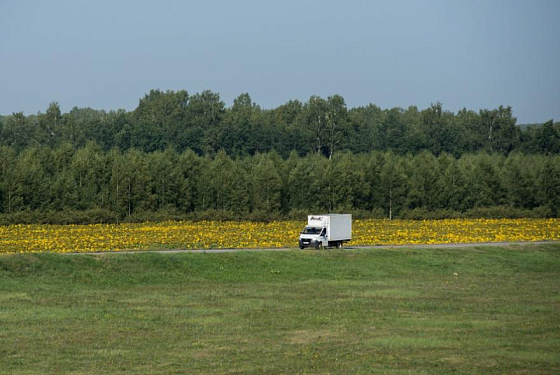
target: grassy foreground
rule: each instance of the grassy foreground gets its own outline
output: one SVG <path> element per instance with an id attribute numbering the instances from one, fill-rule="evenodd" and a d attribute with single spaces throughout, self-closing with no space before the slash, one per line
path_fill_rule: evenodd
<path id="1" fill-rule="evenodd" d="M 35 254 L 0 255 L 0 368 L 3 374 L 84 374 L 94 373 L 167 374 L 295 374 L 369 374 L 373 373 L 418 374 L 482 373 L 487 374 L 557 374 L 560 369 L 560 244 L 526 245 L 506 248 L 486 247 L 455 249 L 404 249 L 345 251 L 246 252 L 217 254 L 160 254 L 154 253 L 85 255 Z"/>

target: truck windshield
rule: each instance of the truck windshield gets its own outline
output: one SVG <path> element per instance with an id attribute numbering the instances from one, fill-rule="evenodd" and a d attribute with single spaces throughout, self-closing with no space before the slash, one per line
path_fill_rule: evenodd
<path id="1" fill-rule="evenodd" d="M 320 234 L 322 228 L 318 227 L 305 227 L 303 231 L 302 230 L 302 234 Z"/>

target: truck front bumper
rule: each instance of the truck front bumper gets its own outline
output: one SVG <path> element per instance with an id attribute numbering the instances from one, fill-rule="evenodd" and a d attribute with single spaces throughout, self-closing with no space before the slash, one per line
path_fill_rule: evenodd
<path id="1" fill-rule="evenodd" d="M 316 247 L 317 245 L 317 240 L 309 239 L 299 239 L 299 245 L 300 249 L 302 249 L 306 247 Z"/>

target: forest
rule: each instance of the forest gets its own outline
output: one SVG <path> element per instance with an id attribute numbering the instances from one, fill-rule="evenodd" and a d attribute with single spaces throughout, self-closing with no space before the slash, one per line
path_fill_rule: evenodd
<path id="1" fill-rule="evenodd" d="M 373 105 L 348 109 L 343 98 L 337 94 L 325 99 L 313 95 L 305 104 L 294 100 L 273 109 L 261 109 L 248 94 L 241 94 L 228 109 L 217 93 L 207 91 L 190 95 L 185 91 L 151 90 L 133 111 L 111 111 L 77 108 L 63 114 L 57 102 L 51 103 L 45 113 L 26 116 L 19 112 L 0 118 L 0 223 L 35 222 L 103 222 L 136 221 L 173 218 L 269 220 L 296 216 L 312 212 L 351 212 L 358 216 L 396 218 L 493 217 L 556 217 L 560 212 L 560 124 L 550 120 L 544 124 L 519 127 L 510 106 L 476 111 L 463 109 L 455 113 L 444 110 L 440 102 L 420 111 L 416 107 L 383 109 Z"/>

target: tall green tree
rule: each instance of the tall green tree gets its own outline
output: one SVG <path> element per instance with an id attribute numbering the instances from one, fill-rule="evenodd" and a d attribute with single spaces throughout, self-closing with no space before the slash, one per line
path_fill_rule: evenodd
<path id="1" fill-rule="evenodd" d="M 386 213 L 388 218 L 391 219 L 401 211 L 405 204 L 407 193 L 407 182 L 406 169 L 403 158 L 397 156 L 392 153 L 386 153 L 384 163 L 380 175 L 380 184 L 383 201 L 382 199 L 383 208 Z"/>
<path id="2" fill-rule="evenodd" d="M 427 151 L 425 151 L 410 160 L 410 178 L 408 178 L 409 191 L 408 192 L 408 204 L 410 208 L 425 208 L 429 210 L 434 210 L 440 208 L 441 191 L 442 189 L 440 178 L 441 174 L 437 160 L 433 154 Z"/>
<path id="3" fill-rule="evenodd" d="M 310 135 L 311 147 L 310 147 L 314 152 L 319 154 L 324 152 L 325 148 L 327 133 L 327 121 L 328 105 L 325 100 L 317 96 L 311 96 L 309 100 L 305 105 L 305 123 Z"/>
<path id="4" fill-rule="evenodd" d="M 276 108 L 271 111 L 269 120 L 272 124 L 274 133 L 273 137 L 274 141 L 274 149 L 284 157 L 288 157 L 292 151 L 302 155 L 310 150 L 307 130 L 303 123 L 303 104 L 297 100 L 290 100 L 290 101 Z"/>
<path id="5" fill-rule="evenodd" d="M 326 133 L 325 137 L 327 149 L 328 158 L 331 159 L 336 149 L 337 151 L 343 140 L 348 134 L 349 130 L 347 122 L 347 108 L 343 97 L 339 95 L 328 96 L 326 103 L 325 123 Z"/>
<path id="6" fill-rule="evenodd" d="M 460 130 L 461 135 L 460 144 L 462 145 L 458 151 L 461 154 L 467 152 L 474 152 L 485 149 L 487 140 L 488 129 L 484 128 L 484 124 L 482 123 L 480 115 L 474 111 L 463 108 L 456 115 L 454 119 L 454 123 Z M 459 156 L 457 152 L 453 152 L 454 155 Z"/>
<path id="7" fill-rule="evenodd" d="M 104 164 L 104 155 L 100 147 L 94 142 L 89 142 L 86 146 L 75 153 L 72 162 L 72 167 L 78 198 L 77 209 L 88 209 L 98 207 L 101 203 L 99 198 L 100 188 L 100 181 L 105 171 L 103 170 Z"/>
<path id="8" fill-rule="evenodd" d="M 543 206 L 548 207 L 552 215 L 556 218 L 560 213 L 560 157 L 550 157 L 545 159 L 542 169 L 539 171 L 538 182 L 538 191 L 539 203 Z"/>
<path id="9" fill-rule="evenodd" d="M 245 93 L 240 95 L 235 99 L 233 106 L 225 114 L 223 126 L 219 134 L 219 145 L 230 155 L 239 156 L 248 155 L 252 155 L 258 150 L 260 136 L 256 134 L 261 125 L 257 120 L 260 112 L 260 108 L 252 100 L 249 94 Z"/>
<path id="10" fill-rule="evenodd" d="M 2 138 L 3 144 L 13 147 L 16 150 L 20 150 L 31 144 L 33 133 L 33 126 L 23 112 L 17 112 L 19 113 L 14 113 L 5 120 L 2 132 Z"/>
<path id="11" fill-rule="evenodd" d="M 21 197 L 17 195 L 17 177 L 20 172 L 16 170 L 17 156 L 14 148 L 6 146 L 0 146 L 0 211 L 2 213 L 11 213 L 17 207 L 22 206 Z"/>
<path id="12" fill-rule="evenodd" d="M 253 159 L 251 171 L 251 206 L 253 210 L 268 213 L 276 212 L 280 210 L 281 204 L 282 180 L 274 162 L 268 154 L 257 154 Z"/>
<path id="13" fill-rule="evenodd" d="M 493 110 L 481 110 L 480 115 L 482 127 L 487 135 L 486 145 L 487 151 L 501 153 L 506 155 L 518 146 L 520 137 L 519 132 L 519 128 L 515 126 L 517 120 L 513 115 L 511 107 L 505 107 L 501 106 L 497 109 Z"/>
<path id="14" fill-rule="evenodd" d="M 560 133 L 554 128 L 552 119 L 542 125 L 536 135 L 536 141 L 538 148 L 541 153 L 548 154 L 560 154 Z"/>
<path id="15" fill-rule="evenodd" d="M 179 210 L 186 213 L 195 211 L 198 207 L 196 205 L 199 192 L 198 189 L 199 188 L 198 181 L 202 172 L 203 167 L 201 159 L 193 150 L 189 149 L 178 156 L 177 164 L 178 172 L 180 175 L 182 181 L 179 192 L 180 204 Z M 208 187 L 199 187 L 205 189 Z"/>
<path id="16" fill-rule="evenodd" d="M 407 142 L 406 125 L 401 120 L 401 108 L 394 108 L 389 110 L 381 127 L 382 131 L 380 137 L 382 141 L 383 149 L 390 150 L 399 154 L 404 154 L 407 150 Z"/>
<path id="17" fill-rule="evenodd" d="M 165 92 L 158 90 L 152 90 L 140 100 L 138 107 L 134 111 L 134 116 L 136 123 L 141 129 L 138 133 L 138 138 L 134 146 L 141 146 L 148 145 L 157 147 L 151 150 L 141 149 L 148 151 L 163 150 L 166 146 L 175 145 L 178 138 L 183 131 L 186 125 L 186 110 L 189 97 L 187 91 L 181 90 L 176 92 L 169 90 Z M 153 136 L 153 140 L 148 139 Z"/>
<path id="18" fill-rule="evenodd" d="M 329 211 L 345 211 L 362 208 L 365 200 L 369 191 L 369 187 L 365 179 L 365 172 L 361 162 L 359 162 L 357 157 L 349 153 L 339 153 L 328 163 L 327 170 L 325 174 L 329 201 Z"/>
<path id="19" fill-rule="evenodd" d="M 11 203 L 10 211 L 31 210 L 31 211 L 44 209 L 48 204 L 48 200 L 51 183 L 51 177 L 45 169 L 45 165 L 44 161 L 50 158 L 48 149 L 44 147 L 37 147 L 33 146 L 27 148 L 19 154 L 16 160 L 13 177 L 14 185 L 14 191 Z"/>
<path id="20" fill-rule="evenodd" d="M 213 154 L 219 150 L 218 136 L 225 112 L 225 106 L 224 102 L 220 100 L 220 95 L 209 90 L 206 90 L 201 93 L 197 93 L 189 97 L 189 100 L 186 109 L 186 115 L 187 127 L 178 135 L 177 148 L 180 151 L 189 148 L 199 154 L 206 153 Z"/>
<path id="21" fill-rule="evenodd" d="M 184 180 L 179 165 L 179 158 L 173 148 L 167 148 L 164 152 L 157 151 L 147 155 L 147 166 L 150 178 L 150 186 L 151 194 L 156 198 L 156 206 L 158 210 L 171 210 L 179 208 L 183 205 L 183 197 L 181 194 L 183 187 Z"/>
<path id="22" fill-rule="evenodd" d="M 117 157 L 113 166 L 113 173 L 117 184 L 116 199 L 118 213 L 122 218 L 129 216 L 138 211 L 155 211 L 160 208 L 155 194 L 151 194 L 149 182 L 150 182 L 149 171 L 145 154 L 135 149 L 131 149 L 121 155 L 117 154 Z"/>
<path id="23" fill-rule="evenodd" d="M 444 111 L 441 103 L 438 102 L 422 112 L 426 143 L 426 149 L 430 151 L 436 156 L 444 152 L 458 154 L 460 154 L 461 144 L 460 140 L 461 136 L 459 129 L 455 125 L 453 121 L 453 116 L 449 111 Z"/>
<path id="24" fill-rule="evenodd" d="M 53 151 L 52 156 L 53 168 L 52 184 L 50 192 L 50 203 L 49 208 L 56 211 L 69 210 L 75 210 L 78 206 L 78 189 L 76 185 L 72 168 L 75 150 L 70 143 L 63 143 Z"/>

